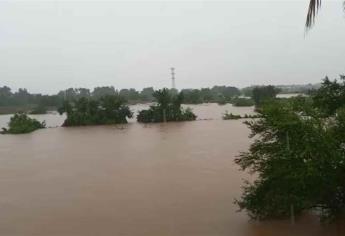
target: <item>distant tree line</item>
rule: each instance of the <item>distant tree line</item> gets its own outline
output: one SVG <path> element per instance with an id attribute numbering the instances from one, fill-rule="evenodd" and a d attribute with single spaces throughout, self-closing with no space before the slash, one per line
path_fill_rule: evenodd
<path id="1" fill-rule="evenodd" d="M 20 89 L 14 93 L 8 86 L 0 87 L 0 114 L 4 113 L 27 112 L 33 114 L 39 114 L 44 113 L 48 110 L 55 110 L 63 105 L 64 101 L 76 101 L 82 98 L 98 99 L 105 96 L 119 96 L 123 98 L 127 104 L 132 104 L 152 102 L 158 101 L 155 96 L 153 87 L 147 87 L 138 92 L 135 88 L 117 90 L 111 86 L 97 87 L 92 90 L 85 88 L 70 88 L 53 95 L 31 94 L 25 89 Z M 261 103 L 260 99 L 265 100 L 269 97 L 274 97 L 281 90 L 273 86 L 258 86 L 248 87 L 241 90 L 232 86 L 213 86 L 212 88 L 190 89 L 183 89 L 180 91 L 183 95 L 182 104 L 216 103 L 221 104 L 231 103 L 235 106 L 247 106 L 258 105 Z M 173 94 L 177 94 L 178 90 L 170 89 L 168 90 Z"/>
<path id="2" fill-rule="evenodd" d="M 64 100 L 72 101 L 77 100 L 83 97 L 88 98 L 99 98 L 108 95 L 118 95 L 124 98 L 128 103 L 151 102 L 155 100 L 153 94 L 154 90 L 153 87 L 147 87 L 138 92 L 135 88 L 117 90 L 112 86 L 97 87 L 92 90 L 85 88 L 71 88 L 61 91 L 54 95 L 31 94 L 25 89 L 20 89 L 13 93 L 10 87 L 4 86 L 0 88 L 0 106 L 24 106 L 31 105 L 50 107 L 59 107 Z M 235 96 L 240 96 L 241 92 L 238 88 L 229 86 L 215 86 L 211 88 L 193 89 L 183 89 L 184 99 L 183 103 L 196 104 L 208 102 L 216 102 L 224 100 L 228 101 Z"/>
<path id="3" fill-rule="evenodd" d="M 85 88 L 71 88 L 61 91 L 54 95 L 33 94 L 28 92 L 27 89 L 18 89 L 18 91 L 13 92 L 10 87 L 4 86 L 0 88 L 0 113 L 12 113 L 20 111 L 31 112 L 34 114 L 44 113 L 48 109 L 55 109 L 61 106 L 64 101 L 75 101 L 81 98 L 91 98 L 98 99 L 107 95 L 116 96 L 121 96 L 129 104 L 152 102 L 157 101 L 153 95 L 154 91 L 153 87 L 147 87 L 138 92 L 135 88 L 117 90 L 112 86 L 97 87 L 92 90 Z M 182 91 L 184 95 L 182 103 L 192 104 L 196 104 L 208 102 L 215 102 L 224 103 L 229 102 L 232 98 L 240 95 L 241 94 L 239 89 L 235 87 L 223 86 L 215 86 L 211 88 L 193 89 L 183 89 Z M 175 94 L 177 91 L 170 90 Z"/>
<path id="4" fill-rule="evenodd" d="M 319 89 L 321 85 L 321 83 L 317 83 L 315 84 L 306 84 L 286 85 L 275 85 L 275 88 L 279 89 L 279 93 L 284 94 L 297 94 L 295 93 L 304 94 L 309 94 Z M 252 92 L 254 88 L 258 87 L 262 87 L 261 86 L 255 85 L 247 87 L 241 89 L 241 93 L 243 96 L 250 97 L 252 96 Z"/>
<path id="5" fill-rule="evenodd" d="M 190 89 L 182 89 L 181 92 L 182 92 L 184 97 L 183 99 L 183 103 L 188 104 L 194 104 L 207 103 L 214 102 L 222 104 L 228 102 L 230 102 L 232 98 L 237 97 L 241 95 L 241 91 L 238 88 L 230 86 L 213 86 L 212 88 Z"/>
<path id="6" fill-rule="evenodd" d="M 64 101 L 76 101 L 82 98 L 93 98 L 98 99 L 107 95 L 121 96 L 129 103 L 152 102 L 154 89 L 151 87 L 145 88 L 139 92 L 134 89 L 126 89 L 116 90 L 113 86 L 97 87 L 92 90 L 85 88 L 71 88 L 61 91 L 54 95 L 31 94 L 25 89 L 20 89 L 14 93 L 8 86 L 4 86 L 0 88 L 0 113 L 12 113 L 20 111 L 31 112 L 34 114 L 43 113 L 49 108 L 56 109 L 62 106 Z"/>

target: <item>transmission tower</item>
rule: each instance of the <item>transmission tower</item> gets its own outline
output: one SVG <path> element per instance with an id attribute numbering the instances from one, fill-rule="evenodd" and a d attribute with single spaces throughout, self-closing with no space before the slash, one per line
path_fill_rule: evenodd
<path id="1" fill-rule="evenodd" d="M 172 89 L 176 89 L 175 82 L 175 68 L 172 67 L 171 70 L 171 75 L 172 85 Z"/>

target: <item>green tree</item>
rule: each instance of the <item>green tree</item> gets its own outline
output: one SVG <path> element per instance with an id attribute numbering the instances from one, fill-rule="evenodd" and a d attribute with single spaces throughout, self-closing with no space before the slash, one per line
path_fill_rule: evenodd
<path id="1" fill-rule="evenodd" d="M 328 77 L 325 78 L 322 83 L 320 89 L 315 92 L 312 97 L 313 97 L 314 106 L 318 108 L 323 112 L 324 112 L 326 116 L 333 115 L 334 115 L 337 109 L 345 105 L 345 76 L 341 75 L 340 78 L 340 82 L 336 80 L 330 81 Z"/>
<path id="2" fill-rule="evenodd" d="M 269 100 L 274 99 L 279 92 L 279 89 L 278 89 L 271 85 L 267 85 L 269 86 L 258 86 L 253 89 L 252 94 L 252 98 L 254 101 L 256 106 L 258 107 L 262 105 L 265 101 Z"/>
<path id="3" fill-rule="evenodd" d="M 114 88 L 113 86 L 106 86 L 102 87 L 98 87 L 94 88 L 93 93 L 92 91 L 92 96 L 97 99 L 104 96 L 109 95 L 113 95 L 117 94 L 117 92 Z"/>
<path id="4" fill-rule="evenodd" d="M 29 133 L 35 131 L 35 130 L 45 128 L 45 122 L 40 122 L 27 116 L 25 113 L 15 113 L 10 119 L 10 121 L 8 125 L 9 127 L 8 129 L 4 128 L 3 129 L 2 133 L 5 134 L 18 134 Z"/>
<path id="5" fill-rule="evenodd" d="M 149 109 L 140 111 L 137 117 L 137 121 L 145 123 L 155 122 L 178 121 L 188 121 L 196 119 L 196 115 L 189 109 L 183 109 L 181 106 L 182 102 L 184 99 L 184 94 L 181 92 L 177 94 L 172 94 L 168 89 L 164 88 L 165 89 L 154 91 L 153 95 L 158 103 L 149 107 Z"/>
<path id="6" fill-rule="evenodd" d="M 98 99 L 94 99 L 83 97 L 75 101 L 76 102 L 65 101 L 63 105 L 59 110 L 60 114 L 66 112 L 67 116 L 66 120 L 64 122 L 63 126 L 74 126 L 91 125 L 112 124 L 127 123 L 127 118 L 132 118 L 132 113 L 127 105 L 125 105 L 125 100 L 118 95 L 106 95 L 97 100 Z"/>
<path id="7" fill-rule="evenodd" d="M 287 217 L 293 213 L 298 214 L 305 210 L 316 209 L 323 209 L 317 212 L 323 217 L 330 219 L 338 217 L 343 213 L 345 204 L 345 186 L 343 181 L 345 177 L 344 134 L 345 110 L 339 111 L 338 116 L 331 122 L 323 117 L 316 111 L 310 112 L 311 107 L 305 110 L 309 102 L 300 99 L 291 101 L 277 101 L 264 105 L 260 112 L 262 118 L 245 122 L 252 131 L 251 137 L 257 137 L 251 145 L 249 151 L 242 153 L 235 161 L 241 168 L 257 175 L 256 180 L 252 183 L 247 182 L 241 199 L 236 201 L 240 208 L 246 210 L 252 218 L 261 220 L 275 218 Z"/>
<path id="8" fill-rule="evenodd" d="M 154 98 L 153 97 L 154 90 L 153 87 L 149 87 L 147 88 L 142 88 L 144 89 L 140 92 L 140 96 L 141 100 L 146 102 L 147 101 L 153 101 Z"/>

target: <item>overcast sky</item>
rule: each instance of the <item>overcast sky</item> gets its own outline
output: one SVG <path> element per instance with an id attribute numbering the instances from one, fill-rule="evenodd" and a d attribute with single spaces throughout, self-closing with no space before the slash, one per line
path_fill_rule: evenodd
<path id="1" fill-rule="evenodd" d="M 314 28 L 305 36 L 304 22 L 309 0 L 289 1 L 240 1 L 221 2 L 173 1 L 136 2 L 82 1 L 0 1 L 0 86 L 6 85 L 16 89 L 23 86 L 31 92 L 53 93 L 69 87 L 89 87 L 111 85 L 117 88 L 170 87 L 170 67 L 176 67 L 176 88 L 197 88 L 218 85 L 230 85 L 242 87 L 254 84 L 298 84 L 319 82 L 326 74 L 333 78 L 345 72 L 345 19 L 341 1 L 325 1 Z"/>

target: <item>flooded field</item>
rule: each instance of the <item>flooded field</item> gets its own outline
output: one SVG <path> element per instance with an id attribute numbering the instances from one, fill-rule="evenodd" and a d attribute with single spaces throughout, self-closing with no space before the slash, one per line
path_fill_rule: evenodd
<path id="1" fill-rule="evenodd" d="M 252 108 L 235 108 L 230 105 L 203 104 L 191 106 L 200 120 L 193 122 L 142 125 L 132 120 L 126 125 L 64 128 L 50 128 L 23 135 L 0 135 L 0 235 L 65 236 L 103 235 L 144 236 L 199 236 L 236 235 L 240 236 L 299 235 L 343 235 L 340 227 L 320 225 L 315 217 L 308 216 L 298 219 L 295 226 L 291 226 L 288 221 L 250 222 L 246 214 L 237 212 L 238 208 L 232 201 L 240 196 L 243 179 L 251 177 L 240 171 L 233 161 L 240 151 L 246 151 L 250 143 L 248 137 L 249 131 L 241 120 L 222 121 L 221 116 L 227 110 L 236 114 L 252 114 Z M 64 117 L 51 114 L 36 117 L 41 120 L 46 120 L 48 127 L 60 126 Z M 9 116 L 0 116 L 0 127 L 4 126 L 8 122 Z M 132 110 L 140 110 L 143 106 L 133 106 Z"/>

